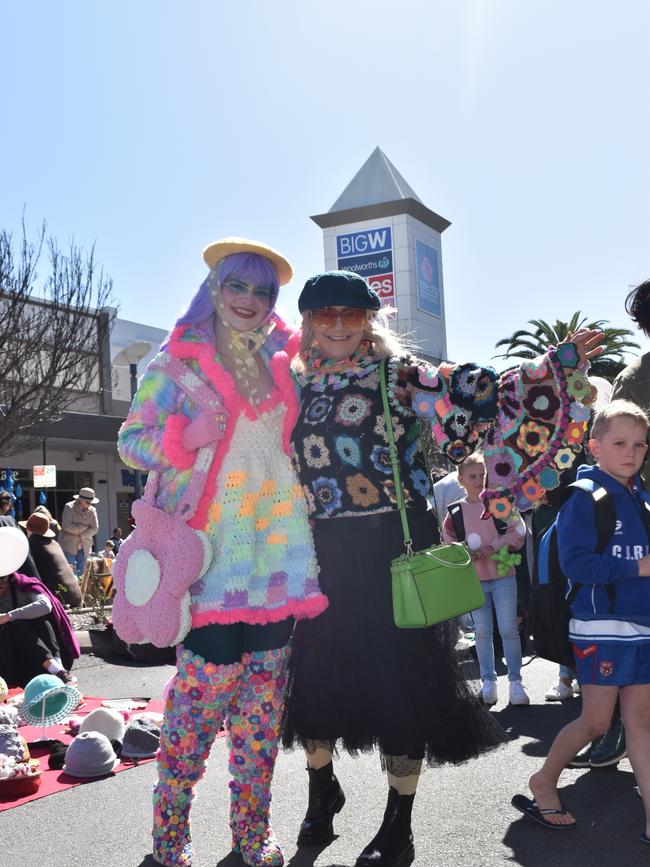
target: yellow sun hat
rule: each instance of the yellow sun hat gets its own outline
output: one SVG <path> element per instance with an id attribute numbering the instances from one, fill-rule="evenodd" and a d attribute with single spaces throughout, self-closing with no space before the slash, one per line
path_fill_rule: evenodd
<path id="1" fill-rule="evenodd" d="M 215 268 L 218 263 L 227 256 L 237 253 L 254 253 L 265 257 L 272 263 L 277 273 L 279 286 L 289 283 L 293 277 L 293 269 L 288 260 L 277 251 L 265 244 L 248 239 L 236 237 L 230 237 L 213 242 L 203 249 L 203 259 L 210 269 Z"/>

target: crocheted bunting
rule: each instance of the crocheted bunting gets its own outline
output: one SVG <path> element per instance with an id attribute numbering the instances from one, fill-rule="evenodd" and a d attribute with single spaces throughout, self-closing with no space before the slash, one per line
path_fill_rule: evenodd
<path id="1" fill-rule="evenodd" d="M 481 496 L 485 503 L 485 515 L 503 519 L 510 517 L 514 509 L 524 510 L 543 500 L 546 492 L 560 486 L 560 472 L 571 466 L 581 449 L 589 418 L 590 388 L 585 374 L 577 370 L 578 354 L 573 344 L 567 344 L 532 362 L 527 362 L 503 375 L 498 387 L 498 406 L 495 423 L 487 434 L 485 449 L 486 487 Z"/>

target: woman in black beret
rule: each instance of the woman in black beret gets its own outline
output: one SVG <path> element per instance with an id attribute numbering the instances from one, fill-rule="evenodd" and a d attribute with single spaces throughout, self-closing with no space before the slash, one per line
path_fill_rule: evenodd
<path id="1" fill-rule="evenodd" d="M 553 456 L 576 431 L 571 426 L 567 381 L 597 352 L 598 334 L 589 331 L 499 379 L 493 369 L 469 364 L 432 366 L 409 354 L 400 338 L 390 330 L 378 296 L 360 276 L 345 271 L 324 273 L 307 281 L 298 302 L 303 318 L 301 347 L 295 370 L 301 389 L 301 408 L 293 434 L 294 458 L 313 522 L 322 591 L 329 597 L 329 608 L 317 618 L 296 624 L 283 734 L 286 747 L 298 742 L 306 749 L 309 778 L 309 806 L 298 837 L 299 845 L 324 844 L 333 838 L 332 820 L 346 800 L 332 767 L 332 752 L 338 740 L 352 755 L 378 746 L 388 775 L 388 800 L 381 828 L 356 861 L 357 867 L 394 865 L 414 856 L 411 811 L 422 763 L 460 763 L 505 741 L 504 732 L 470 690 L 454 657 L 456 629 L 449 623 L 425 629 L 399 629 L 394 625 L 389 562 L 405 550 L 396 500 L 380 386 L 380 359 L 386 359 L 389 404 L 414 550 L 428 547 L 440 540 L 433 512 L 426 509 L 431 484 L 420 442 L 420 420 L 429 425 L 439 446 L 456 464 L 483 442 L 487 467 L 486 508 L 490 514 L 507 519 L 515 503 L 520 509 L 554 482 Z M 544 455 L 531 445 L 534 431 L 550 443 Z M 549 417 L 543 421 L 533 415 L 544 396 Z"/>

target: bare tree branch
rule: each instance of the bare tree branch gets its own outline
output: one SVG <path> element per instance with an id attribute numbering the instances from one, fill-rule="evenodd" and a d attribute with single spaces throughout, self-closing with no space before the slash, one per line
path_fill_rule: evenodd
<path id="1" fill-rule="evenodd" d="M 6 456 L 33 446 L 38 435 L 34 428 L 59 420 L 67 409 L 93 406 L 99 411 L 101 393 L 99 323 L 107 318 L 109 329 L 114 318 L 112 281 L 95 262 L 94 245 L 88 253 L 72 241 L 64 253 L 55 238 L 48 236 L 46 224 L 42 224 L 33 243 L 28 240 L 23 220 L 21 237 L 17 243 L 10 232 L 0 229 L 0 453 Z M 47 250 L 47 267 L 44 279 L 40 280 L 37 268 Z"/>

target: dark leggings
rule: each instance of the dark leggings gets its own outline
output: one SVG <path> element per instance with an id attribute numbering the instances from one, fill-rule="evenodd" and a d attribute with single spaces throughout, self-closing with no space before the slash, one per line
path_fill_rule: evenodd
<path id="1" fill-rule="evenodd" d="M 30 620 L 15 620 L 0 627 L 0 673 L 10 684 L 24 686 L 35 676 L 44 673 L 43 662 L 55 656 L 62 656 L 53 626 L 47 616 Z M 68 668 L 70 660 L 66 659 L 63 664 Z"/>
<path id="2" fill-rule="evenodd" d="M 184 647 L 201 656 L 208 662 L 220 665 L 232 664 L 239 661 L 244 653 L 277 649 L 286 646 L 292 633 L 294 622 L 292 617 L 276 623 L 257 625 L 238 623 L 228 625 L 214 624 L 190 630 L 183 643 Z"/>

